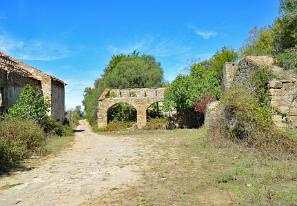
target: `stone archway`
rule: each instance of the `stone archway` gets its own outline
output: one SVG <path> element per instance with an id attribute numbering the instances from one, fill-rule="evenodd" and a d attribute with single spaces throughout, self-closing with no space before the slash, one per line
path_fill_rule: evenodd
<path id="1" fill-rule="evenodd" d="M 126 103 L 132 106 L 136 109 L 137 113 L 137 127 L 142 128 L 146 126 L 147 120 L 147 115 L 146 111 L 149 106 L 154 103 L 164 101 L 164 93 L 165 89 L 163 88 L 149 89 L 151 88 L 143 88 L 139 89 L 111 89 L 113 90 L 106 89 L 102 94 L 99 99 L 98 108 L 97 118 L 99 128 L 105 128 L 107 125 L 108 118 L 107 116 L 109 108 L 116 104 L 121 103 Z"/>

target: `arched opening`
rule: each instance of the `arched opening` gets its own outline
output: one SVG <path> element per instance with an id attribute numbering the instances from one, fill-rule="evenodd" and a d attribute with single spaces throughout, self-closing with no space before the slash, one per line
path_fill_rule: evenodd
<path id="1" fill-rule="evenodd" d="M 164 111 L 164 103 L 162 102 L 155 102 L 148 107 L 146 112 L 147 114 L 147 128 L 152 129 L 157 129 L 166 128 L 167 122 L 168 124 L 169 113 Z"/>
<path id="2" fill-rule="evenodd" d="M 163 102 L 156 102 L 152 104 L 147 108 L 147 118 L 148 120 L 154 118 L 162 118 L 160 117 L 164 116 Z"/>
<path id="3" fill-rule="evenodd" d="M 113 128 L 117 130 L 131 127 L 136 123 L 137 119 L 137 112 L 135 108 L 129 104 L 127 103 L 117 103 L 109 108 L 107 112 L 107 127 L 111 129 L 112 130 Z"/>

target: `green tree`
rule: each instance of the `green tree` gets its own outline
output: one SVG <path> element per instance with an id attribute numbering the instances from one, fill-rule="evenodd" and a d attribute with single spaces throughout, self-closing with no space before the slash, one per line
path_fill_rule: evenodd
<path id="1" fill-rule="evenodd" d="M 210 59 L 197 64 L 192 65 L 189 75 L 179 75 L 170 85 L 167 89 L 165 93 L 165 108 L 168 110 L 172 108 L 179 110 L 194 110 L 194 103 L 201 100 L 203 96 L 208 95 L 214 97 L 214 99 L 218 99 L 220 97 L 221 89 L 221 85 L 223 65 L 227 62 L 231 62 L 236 60 L 238 56 L 236 52 L 230 49 L 224 47 L 219 51 Z"/>
<path id="2" fill-rule="evenodd" d="M 86 88 L 84 91 L 84 98 L 83 103 L 85 110 L 85 117 L 90 124 L 90 125 L 94 126 L 96 123 L 97 116 L 98 104 L 99 92 L 97 88 Z"/>
<path id="3" fill-rule="evenodd" d="M 296 46 L 297 44 L 297 0 L 281 0 L 280 10 L 281 16 L 275 23 L 274 25 L 275 45 L 277 52 L 280 52 L 285 50 Z"/>
<path id="4" fill-rule="evenodd" d="M 159 63 L 155 61 L 154 57 L 146 55 L 138 56 L 138 54 L 133 54 L 125 56 L 123 55 L 118 56 L 114 56 L 111 61 L 111 64 L 107 68 L 103 76 L 104 86 L 110 88 L 133 88 L 158 87 L 162 86 L 163 80 L 163 71 Z"/>
<path id="5" fill-rule="evenodd" d="M 265 28 L 257 29 L 256 27 L 251 30 L 248 38 L 245 45 L 241 50 L 243 56 L 249 56 L 256 55 L 254 56 L 265 55 L 272 55 L 274 51 L 273 41 L 274 41 L 271 29 L 267 28 Z"/>
<path id="6" fill-rule="evenodd" d="M 94 84 L 94 88 L 86 88 L 84 93 L 84 97 L 83 104 L 85 108 L 86 119 L 88 120 L 91 125 L 95 125 L 96 121 L 98 102 L 98 98 L 105 88 L 117 89 L 128 88 L 162 87 L 163 83 L 163 71 L 161 67 L 160 63 L 156 62 L 155 57 L 148 55 L 141 55 L 135 50 L 132 54 L 126 55 L 120 54 L 112 57 L 109 63 L 106 67 L 102 76 L 96 80 Z M 115 108 L 116 112 L 120 108 Z"/>
<path id="7" fill-rule="evenodd" d="M 11 117 L 15 117 L 23 119 L 32 119 L 36 121 L 40 124 L 46 120 L 48 116 L 47 115 L 49 111 L 50 107 L 50 102 L 46 99 L 43 96 L 42 90 L 38 88 L 34 88 L 29 85 L 28 85 L 23 88 L 23 89 L 18 98 L 17 102 L 10 108 L 9 109 L 7 113 L 7 116 Z"/>

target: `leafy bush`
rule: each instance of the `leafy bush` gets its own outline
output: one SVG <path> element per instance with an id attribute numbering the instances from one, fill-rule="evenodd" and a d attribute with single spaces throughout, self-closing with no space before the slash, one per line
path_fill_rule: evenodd
<path id="1" fill-rule="evenodd" d="M 98 100 L 101 92 L 103 92 L 103 89 L 90 88 L 86 88 L 84 91 L 84 98 L 83 103 L 85 110 L 85 117 L 91 126 L 93 127 L 96 125 L 97 121 L 97 120 Z"/>
<path id="2" fill-rule="evenodd" d="M 155 102 L 157 103 L 154 103 L 147 108 L 147 117 L 150 118 L 160 118 L 162 116 L 162 112 L 164 111 L 162 102 L 160 105 L 160 102 Z"/>
<path id="3" fill-rule="evenodd" d="M 114 120 L 110 122 L 109 122 L 106 128 L 102 129 L 99 129 L 99 131 L 116 131 L 126 129 L 132 127 L 135 123 L 136 122 L 128 121 L 122 121 Z"/>
<path id="4" fill-rule="evenodd" d="M 81 110 L 81 106 L 76 106 L 75 109 L 69 110 L 67 111 L 65 117 L 66 115 L 66 123 L 70 125 L 70 127 L 74 128 L 79 124 L 79 120 L 81 120 L 84 116 L 83 112 Z"/>
<path id="5" fill-rule="evenodd" d="M 296 70 L 297 72 L 297 48 L 296 50 L 290 49 L 288 49 L 283 52 L 276 55 L 276 60 L 278 65 L 283 68 L 287 70 Z"/>
<path id="6" fill-rule="evenodd" d="M 16 104 L 9 108 L 7 115 L 8 117 L 12 117 L 24 119 L 31 119 L 40 123 L 44 122 L 47 117 L 47 113 L 49 112 L 50 106 L 50 102 L 43 97 L 43 94 L 41 89 L 37 88 L 33 88 L 32 86 L 28 85 L 23 88 L 23 89 L 18 98 Z"/>
<path id="7" fill-rule="evenodd" d="M 135 108 L 128 104 L 124 103 L 120 103 L 115 105 L 110 108 L 109 107 L 108 114 L 108 121 L 110 122 L 115 120 L 118 121 L 124 121 L 128 122 L 135 121 L 137 117 L 137 112 Z"/>
<path id="8" fill-rule="evenodd" d="M 209 60 L 201 62 L 197 64 L 192 65 L 189 75 L 179 75 L 170 85 L 165 92 L 165 99 L 164 106 L 166 110 L 170 110 L 174 109 L 177 110 L 179 117 L 178 115 L 179 126 L 186 127 L 196 127 L 200 125 L 200 115 L 197 116 L 195 108 L 197 102 L 204 101 L 203 98 L 207 95 L 211 96 L 215 99 L 219 99 L 221 94 L 221 86 L 223 66 L 226 62 L 235 61 L 238 57 L 236 52 L 225 47 L 218 52 Z"/>
<path id="9" fill-rule="evenodd" d="M 34 153 L 42 153 L 44 150 L 46 141 L 46 137 L 44 132 L 40 126 L 36 122 L 32 120 L 26 120 L 15 118 L 6 118 L 0 121 L 0 170 L 6 170 L 15 165 L 18 161 L 31 156 Z"/>
<path id="10" fill-rule="evenodd" d="M 40 122 L 41 125 L 45 132 L 49 135 L 57 135 L 62 136 L 63 125 L 58 122 L 54 119 L 50 117 L 47 116 L 42 122 Z"/>
<path id="11" fill-rule="evenodd" d="M 251 30 L 248 38 L 245 45 L 241 50 L 242 55 L 245 56 L 253 56 L 268 55 L 272 55 L 274 51 L 273 42 L 273 36 L 271 31 L 269 28 L 265 28 L 257 29 L 256 27 Z"/>
<path id="12" fill-rule="evenodd" d="M 202 100 L 197 101 L 195 104 L 195 111 L 202 113 L 205 113 L 207 108 L 208 104 L 214 101 L 215 99 L 215 98 L 209 95 L 205 95 L 200 99 Z"/>
<path id="13" fill-rule="evenodd" d="M 267 83 L 274 78 L 274 76 L 272 72 L 266 67 L 262 67 L 258 69 L 250 76 L 250 78 L 246 80 L 245 85 L 246 90 L 257 98 L 260 104 L 264 106 L 270 106 L 270 100 L 271 100 L 267 86 Z"/>
<path id="14" fill-rule="evenodd" d="M 278 54 L 297 45 L 297 0 L 281 0 L 280 8 L 280 12 L 281 16 L 276 20 L 273 26 L 273 31 L 275 48 Z"/>
<path id="15" fill-rule="evenodd" d="M 37 88 L 34 88 L 27 84 L 23 89 L 18 98 L 16 103 L 7 111 L 6 117 L 10 118 L 14 118 L 23 119 L 24 121 L 28 120 L 32 120 L 40 125 L 44 130 L 48 134 L 53 135 L 57 135 L 62 136 L 64 131 L 63 125 L 47 115 L 50 107 L 49 101 L 44 98 L 41 89 Z"/>
<path id="16" fill-rule="evenodd" d="M 243 86 L 236 85 L 228 91 L 226 92 L 221 101 L 223 112 L 223 116 L 221 120 L 220 129 L 224 136 L 238 142 L 243 143 L 250 147 L 255 147 L 263 151 L 268 153 L 272 152 L 273 153 L 287 151 L 291 153 L 295 153 L 297 147 L 297 143 L 284 133 L 276 128 L 273 122 L 271 109 L 268 106 L 262 105 L 256 97 L 246 91 Z"/>
<path id="17" fill-rule="evenodd" d="M 168 118 L 162 117 L 164 118 L 153 118 L 149 119 L 146 125 L 145 129 L 166 129 L 168 128 L 170 123 Z"/>

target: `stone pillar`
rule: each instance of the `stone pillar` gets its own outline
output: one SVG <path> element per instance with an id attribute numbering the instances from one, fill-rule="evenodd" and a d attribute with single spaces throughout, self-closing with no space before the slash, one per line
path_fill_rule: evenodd
<path id="1" fill-rule="evenodd" d="M 137 128 L 141 129 L 145 127 L 147 122 L 147 116 L 146 109 L 142 108 L 138 109 L 137 110 Z"/>
<path id="2" fill-rule="evenodd" d="M 42 78 L 41 83 L 42 87 L 43 95 L 46 99 L 50 101 L 51 105 L 50 109 L 48 113 L 49 116 L 53 115 L 52 114 L 52 110 L 53 106 L 52 101 L 52 80 L 50 76 L 44 75 Z"/>
<path id="3" fill-rule="evenodd" d="M 225 63 L 224 67 L 223 68 L 223 86 L 225 91 L 231 86 L 238 71 L 238 69 L 239 69 L 237 64 L 235 63 Z"/>
<path id="4" fill-rule="evenodd" d="M 104 109 L 99 109 L 98 112 L 97 117 L 98 117 L 97 121 L 98 125 L 98 128 L 106 128 L 107 126 L 107 122 L 108 120 L 107 115 L 107 111 Z"/>

